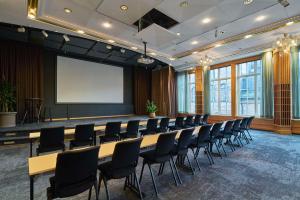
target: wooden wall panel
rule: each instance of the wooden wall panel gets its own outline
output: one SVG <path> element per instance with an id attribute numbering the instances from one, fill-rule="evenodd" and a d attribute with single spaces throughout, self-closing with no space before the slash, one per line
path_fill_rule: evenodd
<path id="1" fill-rule="evenodd" d="M 203 68 L 201 67 L 196 67 L 195 72 L 195 76 L 196 94 L 196 113 L 199 114 L 204 114 L 204 100 L 203 96 L 204 92 L 204 88 L 203 83 L 204 83 L 203 76 Z"/>

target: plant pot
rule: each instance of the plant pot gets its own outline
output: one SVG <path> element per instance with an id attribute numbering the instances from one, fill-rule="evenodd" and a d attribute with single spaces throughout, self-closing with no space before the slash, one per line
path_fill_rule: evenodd
<path id="1" fill-rule="evenodd" d="M 16 116 L 17 112 L 0 112 L 0 127 L 12 127 L 16 126 Z"/>
<path id="2" fill-rule="evenodd" d="M 149 113 L 149 117 L 151 118 L 155 118 L 156 116 L 155 112 L 153 113 Z"/>

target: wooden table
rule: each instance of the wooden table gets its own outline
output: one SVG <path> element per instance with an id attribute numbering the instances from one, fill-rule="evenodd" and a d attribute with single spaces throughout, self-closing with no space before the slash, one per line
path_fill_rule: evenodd
<path id="1" fill-rule="evenodd" d="M 30 179 L 30 200 L 34 200 L 34 177 L 45 173 L 50 173 L 55 171 L 57 158 L 58 153 L 54 153 L 50 154 L 38 156 L 28 158 L 28 172 Z M 112 155 L 114 151 L 115 145 L 119 142 L 111 142 L 107 143 L 101 144 L 98 157 L 100 162 L 103 163 L 109 161 L 109 159 Z M 148 135 L 144 136 L 141 145 L 141 152 L 143 152 L 151 150 L 156 145 L 158 138 L 160 134 L 156 134 L 152 135 Z M 198 133 L 201 126 L 196 127 L 193 134 L 197 134 Z M 176 137 L 176 139 L 178 139 L 183 129 L 182 130 L 178 130 Z M 77 151 L 75 150 L 70 150 L 73 151 Z"/>
<path id="2" fill-rule="evenodd" d="M 31 132 L 29 133 L 30 151 L 30 157 L 32 157 L 33 151 L 33 142 L 39 139 L 40 137 L 40 131 L 34 131 L 36 132 Z M 98 135 L 102 135 L 104 134 L 103 132 L 105 129 L 106 125 L 99 125 L 94 127 L 94 145 L 96 145 L 96 138 L 98 132 Z M 65 129 L 64 132 L 65 136 L 73 136 L 75 133 L 75 128 L 70 128 L 72 129 Z M 141 120 L 139 124 L 140 128 L 147 126 L 147 120 L 143 120 L 142 122 Z M 127 125 L 127 122 L 121 124 L 121 129 L 126 129 Z M 175 119 L 170 119 L 170 123 L 171 123 L 175 122 Z M 159 121 L 158 124 L 160 121 L 159 119 Z"/>

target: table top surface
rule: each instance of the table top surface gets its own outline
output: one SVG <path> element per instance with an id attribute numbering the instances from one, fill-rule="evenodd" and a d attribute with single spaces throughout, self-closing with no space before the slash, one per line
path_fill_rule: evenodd
<path id="1" fill-rule="evenodd" d="M 56 161 L 58 153 L 52 153 L 50 154 L 32 157 L 28 158 L 28 170 L 29 176 L 32 176 L 41 174 L 54 171 L 56 166 Z M 98 157 L 99 159 L 103 159 L 112 156 L 115 146 L 118 142 L 108 142 L 110 143 L 105 143 L 100 145 L 99 155 Z M 141 149 L 153 146 L 157 143 L 157 140 L 160 134 L 155 134 L 153 135 L 148 135 L 144 136 L 141 145 Z M 201 126 L 196 126 L 193 134 L 197 134 L 198 133 Z M 182 130 L 178 130 L 176 137 L 178 139 Z M 71 151 L 75 151 L 77 150 L 73 150 Z"/>

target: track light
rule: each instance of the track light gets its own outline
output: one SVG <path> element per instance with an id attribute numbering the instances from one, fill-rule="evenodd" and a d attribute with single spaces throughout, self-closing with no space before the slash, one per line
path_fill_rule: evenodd
<path id="1" fill-rule="evenodd" d="M 49 37 L 48 36 L 47 32 L 44 30 L 42 30 L 42 33 L 45 38 Z"/>
<path id="2" fill-rule="evenodd" d="M 17 31 L 21 33 L 25 32 L 25 28 L 23 27 L 19 27 L 18 26 Z"/>
<path id="3" fill-rule="evenodd" d="M 69 37 L 65 34 L 64 33 L 63 37 L 65 41 L 65 42 L 69 42 L 70 41 Z"/>
<path id="4" fill-rule="evenodd" d="M 289 0 L 278 0 L 279 3 L 284 7 L 286 7 L 290 5 L 288 1 Z"/>

